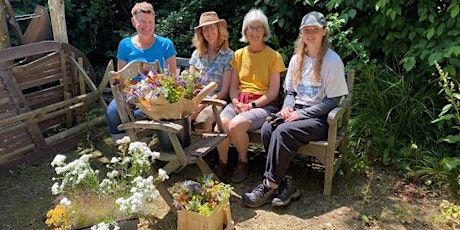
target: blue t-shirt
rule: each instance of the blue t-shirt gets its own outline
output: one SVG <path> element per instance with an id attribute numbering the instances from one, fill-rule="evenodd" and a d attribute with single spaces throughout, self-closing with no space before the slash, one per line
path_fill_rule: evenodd
<path id="1" fill-rule="evenodd" d="M 117 58 L 128 63 L 137 60 L 147 62 L 153 62 L 156 60 L 158 60 L 163 70 L 165 67 L 165 61 L 171 57 L 177 54 L 173 42 L 169 39 L 161 36 L 157 35 L 154 44 L 150 48 L 146 49 L 140 49 L 134 46 L 131 40 L 133 37 L 127 37 L 121 40 L 118 47 L 117 54 Z"/>

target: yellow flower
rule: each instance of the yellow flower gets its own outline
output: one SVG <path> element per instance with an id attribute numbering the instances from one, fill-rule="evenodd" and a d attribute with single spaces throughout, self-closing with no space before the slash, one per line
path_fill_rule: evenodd
<path id="1" fill-rule="evenodd" d="M 70 227 L 69 219 L 70 221 L 70 219 L 65 207 L 64 205 L 58 204 L 55 208 L 48 211 L 46 215 L 47 218 L 45 222 L 46 223 L 48 227 L 57 227 L 53 229 L 65 229 L 69 227 Z"/>

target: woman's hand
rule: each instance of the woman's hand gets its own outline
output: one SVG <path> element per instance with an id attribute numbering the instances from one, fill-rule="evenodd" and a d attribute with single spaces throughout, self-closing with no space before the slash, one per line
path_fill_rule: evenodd
<path id="1" fill-rule="evenodd" d="M 203 104 L 199 104 L 195 110 L 191 115 L 191 120 L 195 120 L 199 113 L 204 109 L 205 105 Z"/>
<path id="2" fill-rule="evenodd" d="M 293 108 L 289 107 L 287 107 L 285 108 L 278 113 L 280 114 L 282 118 L 286 120 L 286 118 L 290 116 L 290 114 L 294 111 Z"/>
<path id="3" fill-rule="evenodd" d="M 299 120 L 300 117 L 299 116 L 297 112 L 296 111 L 292 111 L 289 115 L 288 117 L 284 118 L 285 122 L 289 122 Z"/>
<path id="4" fill-rule="evenodd" d="M 279 112 L 279 113 L 286 123 L 287 122 L 294 121 L 299 119 L 299 115 L 298 114 L 294 109 L 290 107 L 287 107 L 285 108 Z"/>

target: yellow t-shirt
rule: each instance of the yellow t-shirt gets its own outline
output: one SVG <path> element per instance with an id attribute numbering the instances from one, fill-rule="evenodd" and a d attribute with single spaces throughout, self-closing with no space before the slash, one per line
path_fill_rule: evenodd
<path id="1" fill-rule="evenodd" d="M 248 51 L 248 46 L 237 50 L 231 63 L 233 69 L 237 69 L 239 76 L 239 93 L 245 92 L 254 95 L 264 95 L 268 90 L 270 82 L 270 75 L 273 73 L 279 73 L 285 70 L 285 66 L 282 58 L 279 53 L 268 46 L 261 52 L 257 53 L 252 53 Z"/>

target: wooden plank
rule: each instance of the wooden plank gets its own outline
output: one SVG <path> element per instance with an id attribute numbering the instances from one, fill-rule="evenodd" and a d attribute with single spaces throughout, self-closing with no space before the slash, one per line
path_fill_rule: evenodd
<path id="1" fill-rule="evenodd" d="M 68 43 L 67 30 L 65 16 L 65 9 L 64 0 L 48 0 L 51 22 L 52 22 L 53 36 L 54 40 L 66 43 Z"/>
<path id="2" fill-rule="evenodd" d="M 8 90 L 9 96 L 13 102 L 13 103 L 18 114 L 23 113 L 30 111 L 30 109 L 24 96 L 19 88 L 11 71 L 4 65 L 0 63 L 0 74 L 3 79 L 3 82 Z M 38 126 L 33 120 L 27 119 L 27 131 L 34 143 L 37 149 L 42 149 L 46 148 L 46 144 L 44 139 Z"/>
<path id="3" fill-rule="evenodd" d="M 28 94 L 25 95 L 26 99 L 27 100 L 29 104 L 31 109 L 36 109 L 62 101 L 64 100 L 62 87 L 63 86 L 59 85 L 58 86 L 52 87 L 39 91 L 38 91 Z"/>
<path id="4" fill-rule="evenodd" d="M 34 163 L 39 160 L 43 157 L 50 154 L 59 153 L 72 148 L 76 146 L 80 140 L 81 140 L 87 135 L 86 131 L 91 127 L 98 125 L 105 122 L 105 116 L 101 116 L 90 121 L 76 126 L 64 132 L 61 132 L 46 138 L 49 148 L 44 150 L 34 150 L 32 145 L 27 146 L 15 152 L 11 153 L 8 157 L 4 157 L 0 156 L 0 173 L 4 173 L 11 169 L 15 168 L 20 165 L 25 164 L 30 164 Z"/>
<path id="5" fill-rule="evenodd" d="M 53 65 L 53 63 L 59 63 L 59 56 L 58 52 L 54 51 L 55 52 L 49 53 L 49 54 L 31 62 L 16 66 L 12 67 L 13 73 L 17 74 L 21 74 L 22 72 L 27 71 L 30 73 L 34 73 L 40 71 L 45 70 L 51 65 Z"/>
<path id="6" fill-rule="evenodd" d="M 60 49 L 61 47 L 61 43 L 57 42 L 49 41 L 42 41 L 44 42 L 34 43 L 19 46 L 11 47 L 4 49 L 0 50 L 0 62 L 11 61 L 11 60 L 22 59 L 22 58 L 34 55 L 47 53 L 52 52 L 53 52 Z"/>
<path id="7" fill-rule="evenodd" d="M 34 62 L 34 65 L 27 64 L 27 65 L 13 67 L 12 69 L 17 82 L 22 90 L 47 84 L 54 82 L 59 82 L 62 77 L 61 67 L 58 55 L 53 55 L 42 58 L 38 61 Z"/>
<path id="8" fill-rule="evenodd" d="M 5 119 L 0 120 L 0 127 L 20 121 L 26 120 L 28 117 L 35 116 L 44 116 L 45 114 L 63 107 L 69 106 L 73 104 L 78 102 L 90 100 L 94 100 L 94 98 L 97 98 L 97 92 L 94 92 L 86 94 L 77 96 L 65 101 L 63 101 L 50 105 L 33 110 L 22 114 L 17 115 L 19 116 L 12 117 Z"/>
<path id="9" fill-rule="evenodd" d="M 18 130 L 14 130 L 7 133 L 1 134 L 0 135 L 0 156 L 3 156 L 7 154 L 15 151 L 15 150 L 27 145 L 33 144 L 32 140 L 29 136 L 25 127 L 23 128 Z"/>
<path id="10" fill-rule="evenodd" d="M 11 46 L 9 33 L 8 26 L 6 18 L 7 18 L 6 14 L 6 10 L 2 10 L 7 6 L 5 6 L 3 1 L 0 1 L 0 9 L 0 50 Z"/>

